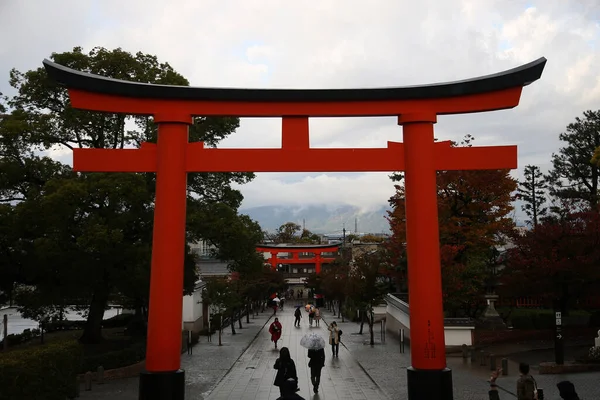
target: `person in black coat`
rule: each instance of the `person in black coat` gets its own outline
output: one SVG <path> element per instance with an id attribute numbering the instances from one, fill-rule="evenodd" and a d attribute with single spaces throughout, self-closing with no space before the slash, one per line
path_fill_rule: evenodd
<path id="1" fill-rule="evenodd" d="M 294 392 L 297 387 L 298 378 L 296 369 L 294 361 L 291 358 L 289 350 L 287 347 L 282 347 L 280 351 L 280 357 L 276 361 L 274 365 L 274 369 L 276 369 L 277 373 L 275 378 L 274 385 L 279 387 L 281 396 L 283 396 L 287 386 L 286 382 L 290 379 L 294 380 L 295 384 Z"/>
<path id="2" fill-rule="evenodd" d="M 324 349 L 319 349 L 317 350 L 313 349 L 308 349 L 308 356 L 310 360 L 308 364 L 311 372 L 311 382 L 313 386 L 314 394 L 318 393 L 321 375 L 321 371 L 325 364 L 325 353 Z"/>
<path id="3" fill-rule="evenodd" d="M 306 400 L 296 393 L 298 389 L 297 388 L 297 382 L 291 378 L 284 382 L 284 384 L 280 388 L 282 391 L 282 395 L 276 400 Z"/>

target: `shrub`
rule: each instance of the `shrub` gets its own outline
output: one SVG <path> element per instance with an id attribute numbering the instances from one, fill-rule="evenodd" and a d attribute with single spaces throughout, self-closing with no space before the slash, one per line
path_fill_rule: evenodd
<path id="1" fill-rule="evenodd" d="M 534 329 L 534 325 L 533 320 L 530 316 L 513 316 L 512 318 L 511 316 L 512 325 L 514 329 L 518 329 L 529 330 Z"/>
<path id="2" fill-rule="evenodd" d="M 28 399 L 33 400 L 65 400 L 65 398 L 74 398 L 76 387 L 76 376 L 82 362 L 82 348 L 76 341 L 62 341 L 13 351 L 0 355 L 0 400 Z"/>
<path id="3" fill-rule="evenodd" d="M 40 336 L 41 333 L 39 329 L 26 329 L 20 334 L 11 334 L 6 337 L 7 342 L 9 348 L 16 346 L 29 341 Z M 0 343 L 0 349 L 3 345 L 4 339 Z"/>
<path id="4" fill-rule="evenodd" d="M 540 330 L 549 329 L 553 329 L 555 325 L 555 318 L 553 314 L 543 313 L 539 313 L 532 316 L 532 321 L 534 328 Z"/>
<path id="5" fill-rule="evenodd" d="M 44 330 L 49 333 L 55 331 L 76 330 L 80 330 L 84 328 L 86 321 L 84 320 L 79 320 L 71 321 L 66 320 L 62 321 L 59 321 L 47 323 L 44 326 Z"/>
<path id="6" fill-rule="evenodd" d="M 84 373 L 88 371 L 96 371 L 99 366 L 102 366 L 105 370 L 119 368 L 135 364 L 145 359 L 146 344 L 142 342 L 138 342 L 133 344 L 126 348 L 99 354 L 85 356 L 78 372 L 80 373 Z"/>
<path id="7" fill-rule="evenodd" d="M 600 327 L 600 311 L 595 311 L 591 314 L 589 322 L 589 327 Z"/>
<path id="8" fill-rule="evenodd" d="M 126 327 L 129 323 L 134 317 L 136 315 L 127 313 L 123 314 L 123 313 L 106 320 L 104 320 L 102 324 L 103 328 L 117 328 Z"/>
<path id="9" fill-rule="evenodd" d="M 591 362 L 600 363 L 600 347 L 591 347 L 588 354 L 588 360 Z"/>

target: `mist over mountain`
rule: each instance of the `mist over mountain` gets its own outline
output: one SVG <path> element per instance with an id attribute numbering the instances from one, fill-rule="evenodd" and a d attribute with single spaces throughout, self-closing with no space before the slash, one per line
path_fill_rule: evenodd
<path id="1" fill-rule="evenodd" d="M 249 215 L 253 219 L 259 222 L 263 230 L 273 231 L 286 222 L 294 222 L 314 233 L 329 234 L 340 233 L 345 226 L 347 233 L 354 233 L 356 227 L 359 233 L 389 233 L 389 224 L 385 217 L 389 208 L 384 206 L 375 210 L 362 210 L 357 207 L 349 205 L 314 205 L 303 207 L 283 206 L 265 206 L 240 209 L 241 213 Z"/>

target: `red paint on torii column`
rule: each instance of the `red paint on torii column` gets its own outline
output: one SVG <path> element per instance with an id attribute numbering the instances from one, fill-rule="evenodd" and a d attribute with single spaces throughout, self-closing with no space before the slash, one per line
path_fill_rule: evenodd
<path id="1" fill-rule="evenodd" d="M 540 78 L 546 61 L 542 58 L 535 62 L 501 73 L 459 82 L 420 86 L 378 89 L 293 90 L 195 88 L 142 84 L 110 79 L 83 73 L 46 61 L 44 65 L 50 76 L 68 88 L 72 107 L 88 110 L 153 116 L 158 126 L 158 144 L 143 143 L 140 149 L 74 149 L 74 171 L 130 172 L 156 172 L 157 178 L 146 367 L 150 375 L 140 380 L 140 399 L 183 399 L 184 374 L 180 370 L 181 328 L 185 235 L 186 173 L 193 172 L 318 172 L 405 171 L 408 270 L 409 282 L 412 367 L 408 371 L 408 399 L 452 399 L 452 383 L 450 371 L 446 368 L 437 210 L 436 170 L 513 169 L 517 167 L 517 146 L 454 148 L 447 142 L 434 142 L 433 125 L 439 115 L 492 111 L 511 108 L 518 105 L 523 87 Z M 387 148 L 365 149 L 310 149 L 308 117 L 331 117 L 335 116 L 399 116 L 398 123 L 403 126 L 404 143 L 388 142 Z M 282 117 L 282 149 L 225 149 L 205 148 L 203 143 L 188 143 L 188 127 L 195 116 Z"/>

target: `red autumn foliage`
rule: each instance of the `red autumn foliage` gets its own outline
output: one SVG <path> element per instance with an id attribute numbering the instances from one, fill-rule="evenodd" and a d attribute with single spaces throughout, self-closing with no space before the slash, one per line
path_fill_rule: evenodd
<path id="1" fill-rule="evenodd" d="M 490 251 L 500 240 L 503 235 L 507 235 L 514 229 L 514 222 L 509 215 L 512 211 L 512 194 L 516 189 L 517 183 L 509 174 L 508 170 L 479 170 L 475 171 L 438 171 L 437 176 L 441 263 L 443 282 L 444 307 L 448 313 L 456 315 L 460 310 L 473 316 L 482 300 L 487 276 L 487 267 Z M 389 200 L 393 210 L 387 214 L 392 232 L 392 236 L 387 246 L 395 264 L 406 267 L 406 247 L 405 204 L 404 186 L 397 183 L 395 195 Z M 473 139 L 468 135 L 462 144 L 468 146 Z M 399 175 L 396 180 L 401 181 L 403 177 Z"/>
<path id="2" fill-rule="evenodd" d="M 547 306 L 559 306 L 564 310 L 578 301 L 600 289 L 600 211 L 589 210 L 581 211 L 564 209 L 560 216 L 545 219 L 534 229 L 521 234 L 516 234 L 513 239 L 515 247 L 509 250 L 506 267 L 502 272 L 503 294 L 536 296 L 544 300 Z"/>

